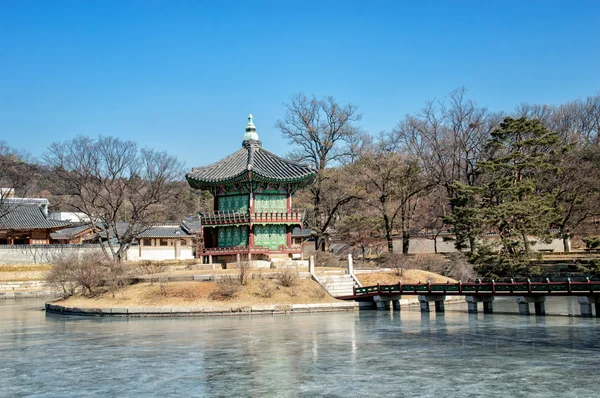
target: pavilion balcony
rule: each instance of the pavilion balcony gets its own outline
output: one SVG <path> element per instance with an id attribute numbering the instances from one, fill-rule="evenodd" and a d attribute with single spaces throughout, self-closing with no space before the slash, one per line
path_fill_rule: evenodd
<path id="1" fill-rule="evenodd" d="M 262 223 L 276 223 L 297 224 L 301 224 L 304 217 L 304 211 L 292 210 L 291 211 L 277 212 L 263 212 L 245 213 L 229 211 L 219 211 L 202 213 L 198 215 L 203 226 L 237 224 Z"/>
<path id="2" fill-rule="evenodd" d="M 299 245 L 293 245 L 289 247 L 284 246 L 280 246 L 276 249 L 270 249 L 272 248 L 258 246 L 252 247 L 243 246 L 225 247 L 221 247 L 205 248 L 201 251 L 201 255 L 214 255 L 212 256 L 221 255 L 246 254 L 267 254 L 280 253 L 284 254 L 291 253 L 299 253 L 302 251 L 302 247 Z"/>

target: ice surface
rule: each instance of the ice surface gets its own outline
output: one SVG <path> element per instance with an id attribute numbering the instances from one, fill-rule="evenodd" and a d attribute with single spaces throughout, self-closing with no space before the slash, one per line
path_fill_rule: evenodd
<path id="1" fill-rule="evenodd" d="M 306 315 L 203 318 L 124 319 L 67 317 L 43 313 L 41 302 L 4 300 L 0 305 L 0 396 L 10 397 L 27 396 L 70 397 L 99 396 L 140 397 L 144 396 L 313 397 L 318 396 L 341 397 L 367 396 L 412 397 L 596 397 L 600 370 L 600 325 L 597 320 L 563 316 L 527 317 L 504 314 L 467 314 L 465 305 L 447 305 L 444 316 L 403 309 L 401 313 L 368 311 Z M 559 298 L 546 302 L 547 313 L 577 313 L 575 300 Z M 518 311 L 513 298 L 494 302 L 495 311 Z"/>

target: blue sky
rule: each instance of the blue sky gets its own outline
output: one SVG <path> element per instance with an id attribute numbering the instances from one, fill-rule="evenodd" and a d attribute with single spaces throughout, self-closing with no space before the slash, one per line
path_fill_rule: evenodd
<path id="1" fill-rule="evenodd" d="M 248 112 L 252 114 L 264 147 L 283 155 L 290 149 L 273 124 L 285 114 L 283 104 L 293 92 L 333 96 L 341 102 L 354 102 L 363 114 L 362 127 L 372 133 L 391 129 L 405 114 L 418 111 L 428 99 L 442 98 L 457 87 L 466 86 L 470 97 L 493 110 L 511 111 L 521 102 L 556 104 L 594 94 L 600 91 L 600 2 L 594 1 L 345 1 L 204 2 L 200 1 L 30 1 L 0 0 L 0 139 L 39 157 L 50 142 L 70 139 L 79 134 L 116 136 L 177 155 L 189 167 L 210 164 L 240 147 Z"/>

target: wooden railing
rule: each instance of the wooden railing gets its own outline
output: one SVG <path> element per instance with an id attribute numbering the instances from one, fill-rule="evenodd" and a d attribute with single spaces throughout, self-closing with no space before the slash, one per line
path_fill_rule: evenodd
<path id="1" fill-rule="evenodd" d="M 246 213 L 230 211 L 219 211 L 203 213 L 199 214 L 200 220 L 203 225 L 217 225 L 238 224 L 242 224 L 254 222 L 283 223 L 301 223 L 304 215 L 303 211 L 295 210 L 288 212 L 264 212 Z"/>
<path id="2" fill-rule="evenodd" d="M 443 284 L 435 283 L 403 284 L 402 282 L 392 285 L 378 285 L 355 288 L 354 296 L 369 296 L 383 294 L 399 294 L 412 295 L 433 294 L 456 295 L 496 295 L 500 296 L 535 295 L 573 295 L 600 294 L 600 281 L 592 281 L 588 279 L 582 282 L 573 282 L 570 279 L 564 282 L 551 282 L 548 280 L 544 282 L 493 282 L 449 283 Z"/>
<path id="3" fill-rule="evenodd" d="M 271 249 L 267 247 L 256 246 L 251 248 L 244 246 L 225 247 L 205 248 L 202 251 L 202 255 L 215 255 L 238 254 L 242 254 L 246 253 L 255 254 L 262 254 L 273 253 L 282 252 L 280 253 L 298 252 L 302 250 L 302 247 L 299 245 L 293 245 L 289 247 L 284 246 L 280 246 L 276 249 Z"/>

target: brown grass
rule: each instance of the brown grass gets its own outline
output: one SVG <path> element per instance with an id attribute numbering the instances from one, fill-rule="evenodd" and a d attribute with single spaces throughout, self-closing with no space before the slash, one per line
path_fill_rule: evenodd
<path id="1" fill-rule="evenodd" d="M 43 271 L 47 271 L 51 269 L 51 265 L 47 264 L 27 265 L 22 264 L 20 265 L 0 265 L 0 273 L 7 272 L 28 272 Z"/>
<path id="2" fill-rule="evenodd" d="M 357 274 L 356 276 L 363 286 L 369 286 L 376 285 L 378 281 L 382 284 L 396 284 L 400 280 L 406 284 L 418 283 L 419 281 L 426 283 L 428 279 L 433 283 L 445 283 L 448 281 L 457 282 L 453 279 L 429 272 L 420 270 L 404 270 L 402 277 L 397 276 L 394 271 L 373 273 L 369 274 Z"/>
<path id="3" fill-rule="evenodd" d="M 118 291 L 114 298 L 108 292 L 92 298 L 78 297 L 71 297 L 57 303 L 65 306 L 91 308 L 120 307 L 200 307 L 229 308 L 233 306 L 269 305 L 278 304 L 302 304 L 339 302 L 327 294 L 321 297 L 318 291 L 322 290 L 318 284 L 311 280 L 300 280 L 296 286 L 290 288 L 281 286 L 276 288 L 271 297 L 266 297 L 262 293 L 261 280 L 248 280 L 248 285 L 243 286 L 235 299 L 219 301 L 210 299 L 211 294 L 216 288 L 216 282 L 169 282 L 164 287 L 166 295 L 161 294 L 161 286 L 144 283 L 128 286 Z"/>

